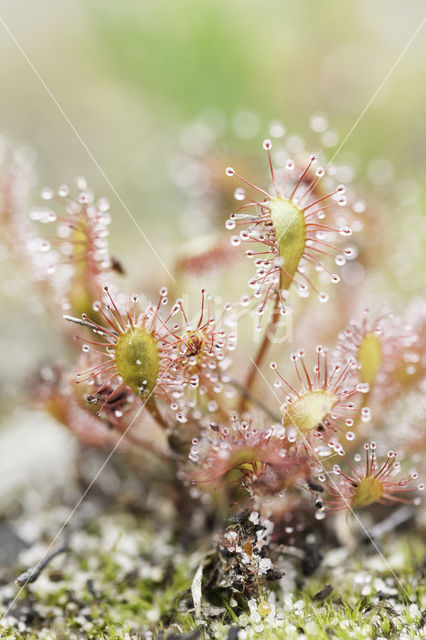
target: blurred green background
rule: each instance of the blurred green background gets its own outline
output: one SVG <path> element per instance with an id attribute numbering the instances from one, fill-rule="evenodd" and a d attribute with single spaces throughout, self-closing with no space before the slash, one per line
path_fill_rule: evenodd
<path id="1" fill-rule="evenodd" d="M 2 17 L 19 45 L 15 43 L 3 24 L 0 28 L 1 131 L 14 143 L 28 145 L 34 149 L 40 186 L 72 182 L 75 175 L 84 174 L 94 191 L 111 199 L 113 216 L 111 243 L 113 252 L 124 257 L 127 267 L 147 282 L 155 260 L 79 139 L 18 47 L 22 48 L 94 157 L 169 267 L 177 244 L 191 234 L 177 224 L 188 199 L 174 179 L 172 159 L 182 145 L 182 130 L 205 113 L 221 124 L 219 172 L 227 164 L 242 164 L 246 153 L 256 154 L 272 119 L 282 119 L 289 132 L 309 137 L 308 123 L 310 115 L 318 110 L 327 113 L 330 125 L 344 138 L 424 18 L 423 1 L 380 0 L 287 2 L 280 0 L 258 2 L 214 0 L 158 0 L 154 2 L 97 0 L 67 2 L 2 0 Z M 426 31 L 423 27 L 344 146 L 337 160 L 356 159 L 359 177 L 370 181 L 371 167 L 384 167 L 381 191 L 391 190 L 398 181 L 413 196 L 410 207 L 416 207 L 415 228 L 409 229 L 404 204 L 389 213 L 389 224 L 413 254 L 423 256 L 424 248 L 420 241 L 425 230 L 421 185 L 426 165 Z M 30 284 L 24 285 L 19 295 L 8 296 L 15 270 L 7 270 L 8 285 L 2 293 L 1 329 L 3 353 L 13 345 L 13 370 L 20 379 L 32 361 L 57 353 L 55 326 L 29 302 Z M 406 274 L 407 296 L 422 292 L 424 258 Z M 34 203 L 40 202 L 34 190 Z M 395 287 L 403 288 L 396 278 Z"/>
<path id="2" fill-rule="evenodd" d="M 343 138 L 425 16 L 424 2 L 413 0 L 407 3 L 390 0 L 321 3 L 311 0 L 296 3 L 276 0 L 261 2 L 213 0 L 158 0 L 154 2 L 95 0 L 67 2 L 2 0 L 3 19 L 135 216 L 146 224 L 159 225 L 161 218 L 169 218 L 180 204 L 168 174 L 168 158 L 176 146 L 182 126 L 208 108 L 220 108 L 227 119 L 233 157 L 240 151 L 232 134 L 232 120 L 239 111 L 253 111 L 260 120 L 255 142 L 266 136 L 268 119 L 281 118 L 289 131 L 306 134 L 308 118 L 313 111 L 323 110 Z M 18 142 L 28 142 L 38 153 L 37 168 L 42 182 L 54 185 L 83 172 L 96 190 L 108 192 L 108 186 L 17 47 L 2 26 L 0 40 L 2 63 L 0 73 L 2 93 L 0 112 L 2 130 Z M 366 160 L 379 156 L 394 161 L 397 175 L 423 175 L 425 163 L 426 39 L 424 28 L 417 36 L 340 154 L 356 151 Z M 132 232 L 132 224 L 118 208 L 119 230 Z"/>

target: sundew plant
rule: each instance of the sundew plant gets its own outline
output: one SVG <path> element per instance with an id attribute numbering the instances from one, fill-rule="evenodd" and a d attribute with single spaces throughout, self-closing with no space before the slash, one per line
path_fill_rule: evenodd
<path id="1" fill-rule="evenodd" d="M 210 201 L 217 213 L 210 219 L 210 235 L 199 235 L 187 225 L 191 241 L 177 248 L 172 285 L 166 274 L 163 288 L 153 293 L 150 272 L 140 274 L 137 260 L 129 264 L 110 254 L 108 242 L 110 222 L 114 231 L 114 214 L 106 198 L 96 196 L 80 176 L 73 185 L 42 189 L 40 202 L 31 202 L 29 174 L 25 157 L 6 148 L 2 162 L 0 189 L 4 240 L 14 260 L 24 265 L 48 311 L 62 331 L 73 357 L 69 366 L 50 363 L 31 375 L 29 396 L 76 436 L 82 447 L 115 451 L 129 463 L 125 472 L 146 483 L 158 483 L 159 489 L 191 523 L 194 514 L 204 513 L 201 525 L 193 531 L 192 545 L 209 543 L 198 588 L 215 605 L 232 599 L 258 631 L 280 622 L 274 602 L 283 585 L 283 557 L 291 548 L 297 557 L 317 533 L 325 546 L 340 545 L 338 529 L 367 531 L 363 522 L 377 523 L 404 504 L 418 510 L 424 485 L 421 474 L 426 442 L 424 428 L 414 409 L 425 387 L 426 307 L 418 298 L 406 304 L 402 316 L 381 305 L 356 281 L 356 274 L 369 269 L 378 253 L 374 246 L 375 225 L 385 205 L 375 214 L 377 196 L 367 183 L 341 184 L 345 172 L 334 160 L 301 145 L 296 150 L 278 123 L 272 123 L 268 139 L 252 150 L 255 160 L 237 156 L 212 169 L 212 154 L 197 154 L 197 161 L 208 177 Z M 139 276 L 140 291 L 125 290 L 125 268 Z M 304 573 L 313 573 L 322 560 L 320 555 Z M 244 167 L 257 166 L 255 180 Z M 193 589 L 196 616 L 198 604 L 197 585 Z M 162 270 L 152 256 L 152 271 Z M 235 298 L 224 301 L 232 290 Z"/>

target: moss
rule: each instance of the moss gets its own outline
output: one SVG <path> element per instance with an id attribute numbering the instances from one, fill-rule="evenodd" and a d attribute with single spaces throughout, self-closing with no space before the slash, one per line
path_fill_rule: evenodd
<path id="1" fill-rule="evenodd" d="M 425 623 L 422 614 L 426 600 L 423 562 L 426 552 L 426 544 L 415 535 L 388 539 L 383 551 L 389 559 L 390 566 L 378 556 L 365 553 L 347 554 L 345 560 L 323 568 L 293 591 L 277 592 L 277 613 L 283 618 L 282 627 L 277 627 L 262 619 L 263 630 L 259 630 L 249 621 L 249 611 L 244 609 L 244 600 L 235 601 L 227 597 L 223 614 L 208 616 L 208 602 L 202 620 L 196 620 L 193 613 L 190 587 L 200 553 L 185 550 L 172 540 L 172 533 L 152 531 L 147 522 L 142 529 L 137 519 L 116 515 L 98 518 L 98 527 L 88 527 L 80 533 L 76 549 L 65 557 L 58 557 L 36 583 L 23 592 L 3 623 L 10 623 L 0 628 L 0 637 L 12 640 L 130 640 L 144 638 L 147 631 L 153 632 L 154 639 L 162 632 L 186 633 L 201 628 L 201 638 L 226 639 L 231 626 L 245 626 L 247 638 L 282 639 L 298 638 L 303 632 L 307 639 L 394 637 L 404 631 L 408 638 L 419 638 Z M 314 598 L 328 582 L 334 590 L 323 600 Z M 330 550 L 326 556 L 329 560 L 336 551 Z M 4 597 L 0 586 L 0 601 Z"/>

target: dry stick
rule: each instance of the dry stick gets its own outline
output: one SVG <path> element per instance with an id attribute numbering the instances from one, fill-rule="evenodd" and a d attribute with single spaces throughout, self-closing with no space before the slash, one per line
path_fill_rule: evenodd
<path id="1" fill-rule="evenodd" d="M 16 584 L 20 587 L 26 586 L 27 584 L 35 582 L 43 570 L 50 562 L 53 558 L 62 553 L 66 552 L 69 549 L 65 543 L 45 557 L 36 565 L 32 567 L 20 575 L 16 580 Z"/>
<path id="2" fill-rule="evenodd" d="M 250 369 L 244 385 L 245 391 L 242 397 L 239 409 L 242 411 L 246 408 L 250 390 L 254 383 L 258 371 L 266 355 L 270 342 L 270 331 L 274 332 L 279 318 L 279 296 L 277 292 L 275 299 L 274 307 L 270 321 L 266 329 L 263 340 L 254 359 L 252 361 Z"/>
<path id="3" fill-rule="evenodd" d="M 74 323 L 91 329 L 92 331 L 101 335 L 107 335 L 107 331 L 102 331 L 102 329 L 94 324 L 90 319 L 77 318 L 69 315 L 63 315 L 63 319 Z M 108 329 L 108 333 L 111 334 L 111 333 L 118 337 L 118 333 L 112 329 Z"/>

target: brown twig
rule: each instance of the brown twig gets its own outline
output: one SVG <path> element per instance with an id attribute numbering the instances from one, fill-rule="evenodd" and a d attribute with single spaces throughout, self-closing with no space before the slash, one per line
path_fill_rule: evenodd
<path id="1" fill-rule="evenodd" d="M 96 333 L 102 335 L 106 335 L 107 332 L 102 331 L 100 328 L 88 319 L 86 320 L 82 318 L 76 318 L 72 316 L 68 315 L 63 315 L 63 319 L 76 324 L 89 328 Z M 111 333 L 118 336 L 118 333 L 112 329 L 108 329 L 108 333 Z"/>
<path id="2" fill-rule="evenodd" d="M 16 584 L 20 587 L 24 587 L 27 585 L 36 581 L 43 570 L 51 561 L 54 558 L 58 555 L 67 551 L 68 549 L 67 544 L 63 544 L 55 550 L 50 553 L 41 561 L 38 564 L 19 575 L 16 580 Z"/>

